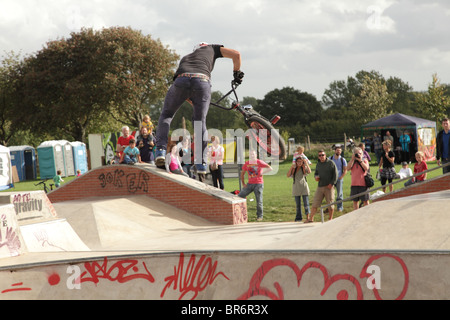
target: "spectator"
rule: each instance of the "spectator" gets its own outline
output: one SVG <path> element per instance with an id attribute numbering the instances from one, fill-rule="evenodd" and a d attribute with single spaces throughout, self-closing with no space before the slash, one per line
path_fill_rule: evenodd
<path id="1" fill-rule="evenodd" d="M 404 161 L 402 163 L 402 167 L 399 172 L 398 174 L 398 178 L 400 179 L 404 179 L 413 175 L 412 171 L 408 166 L 408 162 Z"/>
<path id="2" fill-rule="evenodd" d="M 307 160 L 300 157 L 296 158 L 296 163 L 291 166 L 287 173 L 288 178 L 293 178 L 292 193 L 294 197 L 296 204 L 296 214 L 295 221 L 297 222 L 302 221 L 302 215 L 301 204 L 303 199 L 303 204 L 305 211 L 305 215 L 308 215 L 310 213 L 309 202 L 309 196 L 310 192 L 306 177 L 311 171 Z"/>
<path id="3" fill-rule="evenodd" d="M 136 146 L 136 141 L 134 138 L 129 140 L 129 146 L 123 151 L 120 163 L 130 164 L 133 165 L 137 163 L 141 163 L 141 159 L 139 150 Z"/>
<path id="4" fill-rule="evenodd" d="M 179 174 L 187 176 L 189 175 L 183 171 L 178 153 L 178 149 L 176 144 L 172 143 L 169 146 L 168 150 L 171 152 L 166 155 L 165 162 L 165 167 L 167 172 L 173 174 Z"/>
<path id="5" fill-rule="evenodd" d="M 404 131 L 403 135 L 400 136 L 399 140 L 401 147 L 401 160 L 403 161 L 410 162 L 410 156 L 409 151 L 410 153 L 410 147 L 411 139 L 407 131 Z"/>
<path id="6" fill-rule="evenodd" d="M 212 136 L 212 145 L 208 149 L 208 161 L 210 165 L 210 170 L 212 177 L 214 187 L 224 190 L 223 175 L 223 170 L 224 148 L 220 144 L 220 138 L 217 136 Z"/>
<path id="7" fill-rule="evenodd" d="M 315 179 L 318 183 L 318 187 L 315 193 L 311 210 L 311 214 L 307 216 L 305 223 L 312 222 L 315 214 L 317 210 L 321 205 L 324 198 L 325 198 L 327 204 L 332 204 L 334 197 L 334 186 L 338 178 L 338 174 L 336 166 L 333 161 L 327 158 L 324 150 L 320 150 L 318 153 L 319 161 L 317 164 L 314 175 Z M 333 217 L 334 209 L 334 205 L 328 207 L 329 217 L 330 221 Z"/>
<path id="8" fill-rule="evenodd" d="M 440 131 L 437 136 L 437 140 L 436 157 L 438 166 L 446 164 L 450 162 L 450 124 L 448 118 L 444 118 L 442 121 L 443 130 Z M 450 172 L 450 165 L 443 168 L 443 174 Z"/>
<path id="9" fill-rule="evenodd" d="M 338 178 L 335 185 L 336 191 L 336 202 L 340 201 L 342 202 L 337 203 L 337 208 L 339 212 L 343 212 L 343 204 L 342 200 L 344 199 L 343 194 L 343 188 L 344 176 L 346 175 L 347 171 L 347 163 L 346 159 L 342 156 L 342 149 L 340 146 L 336 146 L 335 150 L 335 154 L 329 158 L 335 163 L 338 171 Z"/>
<path id="10" fill-rule="evenodd" d="M 256 200 L 257 214 L 257 221 L 263 221 L 263 191 L 264 187 L 263 174 L 263 170 L 272 171 L 272 167 L 263 161 L 257 158 L 257 154 L 255 150 L 250 150 L 249 155 L 249 161 L 245 162 L 242 168 L 241 175 L 241 181 L 243 187 L 238 196 L 242 198 L 246 198 L 251 192 L 254 192 Z M 246 171 L 248 175 L 248 184 L 245 184 L 245 175 Z"/>
<path id="11" fill-rule="evenodd" d="M 373 144 L 374 152 L 376 156 L 377 162 L 377 164 L 379 164 L 381 159 L 382 149 L 381 138 L 376 131 L 375 133 L 374 131 Z"/>
<path id="12" fill-rule="evenodd" d="M 154 129 L 154 125 L 152 121 L 151 122 L 151 117 L 149 115 L 145 115 L 141 124 L 141 129 L 145 127 L 150 134 Z"/>
<path id="13" fill-rule="evenodd" d="M 61 170 L 57 170 L 57 174 L 53 177 L 53 180 L 55 184 L 56 189 L 57 188 L 59 188 L 61 184 L 61 182 L 65 182 L 64 181 L 61 176 L 62 172 Z"/>
<path id="14" fill-rule="evenodd" d="M 386 133 L 386 137 L 385 135 L 383 141 L 386 141 L 387 140 L 391 142 L 391 148 L 394 144 L 394 139 L 390 132 L 391 131 L 387 131 Z"/>
<path id="15" fill-rule="evenodd" d="M 348 164 L 348 169 L 351 173 L 351 191 L 350 195 L 353 196 L 366 192 L 369 188 L 366 186 L 365 177 L 370 168 L 368 160 L 363 157 L 363 151 L 360 147 L 356 147 L 353 151 L 352 158 Z M 364 194 L 353 199 L 353 210 L 357 210 L 359 201 L 362 201 L 364 206 L 369 205 L 369 194 Z"/>
<path id="16" fill-rule="evenodd" d="M 425 161 L 425 156 L 423 152 L 419 151 L 415 153 L 416 161 L 417 161 L 414 166 L 414 175 L 428 170 L 428 167 L 426 162 Z M 406 187 L 416 183 L 425 181 L 428 173 L 424 173 L 424 174 L 414 177 L 406 182 L 404 185 Z"/>
<path id="17" fill-rule="evenodd" d="M 298 146 L 300 147 L 297 147 L 296 151 L 293 156 L 293 162 L 291 163 L 295 164 L 298 157 L 302 157 L 302 158 L 307 160 L 308 164 L 310 165 L 311 163 L 304 153 L 304 147 L 302 146 Z"/>
<path id="18" fill-rule="evenodd" d="M 383 150 L 382 156 L 379 164 L 381 183 L 384 186 L 387 180 L 391 185 L 389 187 L 390 192 L 394 191 L 393 190 L 393 185 L 391 184 L 396 175 L 395 166 L 394 161 L 395 163 L 395 155 L 391 148 L 391 144 L 390 140 L 386 140 L 382 142 Z M 386 187 L 384 187 L 382 192 L 386 192 Z"/>
<path id="19" fill-rule="evenodd" d="M 136 143 L 140 153 L 141 161 L 145 163 L 154 164 L 154 157 L 153 152 L 154 142 L 154 138 L 152 134 L 149 134 L 147 127 L 142 127 L 140 131 L 140 134 L 138 138 Z"/>
<path id="20" fill-rule="evenodd" d="M 124 126 L 123 128 L 122 126 L 122 136 L 119 137 L 117 142 L 116 151 L 120 152 L 119 153 L 119 157 L 122 158 L 123 154 L 123 152 L 129 145 L 130 140 L 135 138 L 134 136 L 130 134 L 130 130 L 128 126 Z"/>
<path id="21" fill-rule="evenodd" d="M 185 137 L 182 142 L 182 144 L 180 148 L 179 149 L 179 154 L 182 168 L 185 173 L 191 178 L 192 178 L 191 168 L 192 166 L 191 158 L 192 154 L 191 145 L 189 137 Z"/>
<path id="22" fill-rule="evenodd" d="M 371 158 L 369 154 L 366 149 L 365 143 L 362 143 L 362 142 L 358 144 L 358 146 L 363 152 L 363 159 L 367 159 L 367 160 L 370 165 L 371 159 Z"/>

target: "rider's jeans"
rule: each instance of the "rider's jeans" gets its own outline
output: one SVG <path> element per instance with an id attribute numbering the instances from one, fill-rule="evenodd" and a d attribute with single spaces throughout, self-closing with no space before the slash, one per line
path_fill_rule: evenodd
<path id="1" fill-rule="evenodd" d="M 167 147 L 170 125 L 176 113 L 184 102 L 189 98 L 193 104 L 193 124 L 196 122 L 201 122 L 203 139 L 201 141 L 203 153 L 202 160 L 206 158 L 205 150 L 207 147 L 208 135 L 206 127 L 206 119 L 210 104 L 211 98 L 211 84 L 209 80 L 199 78 L 179 77 L 175 81 L 169 90 L 166 96 L 163 109 L 159 119 L 156 136 L 157 143 L 157 149 L 166 149 Z M 201 163 L 202 161 L 195 159 L 195 163 Z M 200 141 L 199 137 L 195 137 L 196 140 Z"/>

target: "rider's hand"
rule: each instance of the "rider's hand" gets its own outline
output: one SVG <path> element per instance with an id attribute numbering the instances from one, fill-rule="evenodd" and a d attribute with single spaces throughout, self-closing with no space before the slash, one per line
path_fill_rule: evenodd
<path id="1" fill-rule="evenodd" d="M 233 75 L 234 79 L 234 82 L 240 84 L 242 83 L 242 79 L 243 79 L 245 74 L 243 72 L 239 70 L 240 71 L 234 71 Z"/>

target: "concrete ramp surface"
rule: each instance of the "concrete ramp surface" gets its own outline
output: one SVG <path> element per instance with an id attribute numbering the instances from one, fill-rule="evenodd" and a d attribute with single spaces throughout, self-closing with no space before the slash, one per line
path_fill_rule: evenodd
<path id="1" fill-rule="evenodd" d="M 20 231 L 28 252 L 43 252 L 66 251 L 90 251 L 89 247 L 79 238 L 70 225 L 64 218 L 51 221 L 43 222 L 20 226 Z"/>
<path id="2" fill-rule="evenodd" d="M 0 299 L 105 299 L 224 300 L 269 299 L 273 300 L 324 299 L 346 300 L 351 299 L 447 299 L 450 295 L 450 243 L 449 239 L 450 221 L 450 189 L 444 191 L 380 201 L 325 223 L 253 223 L 221 224 L 216 221 L 237 221 L 233 219 L 220 220 L 217 216 L 208 221 L 208 210 L 202 209 L 185 210 L 172 198 L 168 202 L 144 194 L 106 195 L 52 202 L 57 217 L 18 221 L 12 203 L 0 208 L 5 219 L 0 242 Z M 236 208 L 233 198 L 222 200 L 226 215 Z M 216 205 L 214 190 L 206 190 L 209 203 Z M 191 195 L 185 192 L 180 201 Z M 100 186 L 90 186 L 92 191 Z M 131 172 L 129 177 L 139 176 Z M 106 177 L 101 174 L 100 183 Z"/>

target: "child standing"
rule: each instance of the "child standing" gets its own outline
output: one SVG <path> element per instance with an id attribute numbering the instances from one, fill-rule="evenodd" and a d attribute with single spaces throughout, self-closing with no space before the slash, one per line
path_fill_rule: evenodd
<path id="1" fill-rule="evenodd" d="M 53 178 L 54 183 L 55 181 L 55 186 L 56 188 L 60 187 L 62 181 L 63 183 L 64 181 L 61 176 L 62 173 L 61 170 L 58 170 L 56 175 Z"/>

